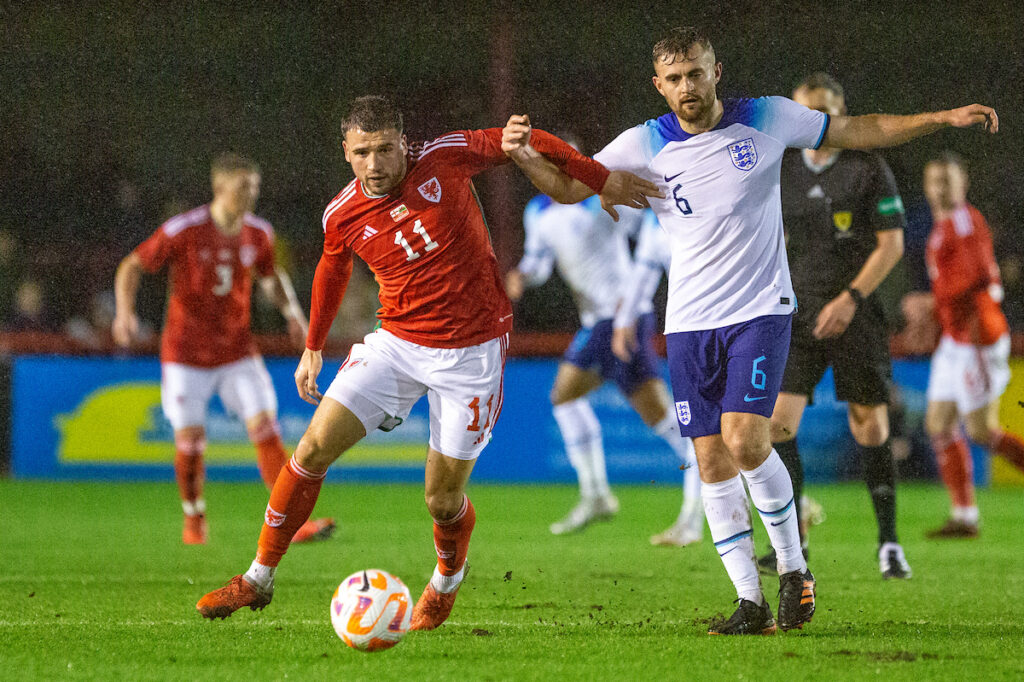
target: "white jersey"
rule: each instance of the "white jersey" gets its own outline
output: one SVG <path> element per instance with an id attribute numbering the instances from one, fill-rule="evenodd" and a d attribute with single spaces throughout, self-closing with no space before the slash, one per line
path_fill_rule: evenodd
<path id="1" fill-rule="evenodd" d="M 780 195 L 780 166 L 786 147 L 818 148 L 828 128 L 828 116 L 781 97 L 724 100 L 723 119 L 711 130 L 694 136 L 683 131 L 674 112 L 625 131 L 594 157 L 609 169 L 630 171 L 657 184 L 666 197 L 649 201 L 670 239 L 672 259 L 666 316 L 666 333 L 719 328 L 767 315 L 792 314 L 796 304 L 785 252 Z"/>
<path id="2" fill-rule="evenodd" d="M 554 266 L 569 287 L 576 303 L 582 325 L 589 328 L 601 320 L 613 318 L 632 267 L 628 239 L 639 227 L 643 214 L 641 210 L 617 207 L 621 219 L 616 223 L 601 207 L 599 197 L 594 196 L 578 204 L 558 204 L 544 194 L 529 201 L 524 211 L 525 246 L 524 257 L 516 268 L 525 275 L 528 286 L 536 286 L 546 281 Z M 652 309 L 649 299 L 646 303 L 646 312 Z"/>
<path id="3" fill-rule="evenodd" d="M 633 266 L 624 288 L 620 305 L 616 313 L 614 327 L 629 327 L 635 325 L 637 318 L 646 312 L 648 308 L 661 280 L 662 273 L 669 271 L 671 259 L 670 245 L 668 235 L 661 227 L 653 211 L 647 209 L 644 214 L 633 255 Z"/>

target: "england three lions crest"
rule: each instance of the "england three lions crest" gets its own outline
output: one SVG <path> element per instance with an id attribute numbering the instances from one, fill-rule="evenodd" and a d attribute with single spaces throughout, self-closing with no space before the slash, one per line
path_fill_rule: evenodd
<path id="1" fill-rule="evenodd" d="M 691 420 L 691 413 L 689 403 L 688 401 L 679 401 L 675 403 L 678 422 L 682 425 L 685 426 L 689 424 Z"/>
<path id="2" fill-rule="evenodd" d="M 758 158 L 756 147 L 752 138 L 747 138 L 730 145 L 728 147 L 732 162 L 735 167 L 743 171 L 749 171 L 756 165 Z"/>
<path id="3" fill-rule="evenodd" d="M 433 203 L 439 203 L 441 199 L 442 189 L 440 184 L 436 177 L 432 177 L 418 187 L 419 193 L 427 200 Z"/>

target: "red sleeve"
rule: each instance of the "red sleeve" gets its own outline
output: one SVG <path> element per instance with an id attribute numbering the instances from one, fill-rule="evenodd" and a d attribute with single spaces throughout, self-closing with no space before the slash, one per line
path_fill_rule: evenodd
<path id="1" fill-rule="evenodd" d="M 352 259 L 350 250 L 330 254 L 326 248 L 316 268 L 313 281 L 309 325 L 306 347 L 311 350 L 322 350 L 327 338 L 329 329 L 335 318 L 344 295 L 352 270 Z"/>
<path id="2" fill-rule="evenodd" d="M 600 193 L 610 173 L 602 164 L 580 153 L 563 140 L 543 130 L 535 129 L 531 133 L 531 146 L 546 157 L 561 169 L 565 173 L 584 184 L 596 193 Z M 501 131 L 499 129 L 499 149 Z"/>
<path id="3" fill-rule="evenodd" d="M 158 230 L 137 247 L 134 252 L 138 258 L 144 270 L 153 274 L 162 268 L 172 254 L 174 244 L 172 238 L 168 237 L 162 225 Z"/>
<path id="4" fill-rule="evenodd" d="M 255 264 L 256 269 L 260 277 L 267 277 L 275 274 L 275 264 L 274 241 L 273 236 L 265 232 L 261 232 L 266 236 L 261 241 Z"/>
<path id="5" fill-rule="evenodd" d="M 976 243 L 975 249 L 979 258 L 979 267 L 985 274 L 987 285 L 996 284 L 1001 286 L 1001 278 L 997 261 L 994 252 L 994 248 L 990 230 L 984 217 L 977 211 L 971 211 L 975 229 L 974 232 Z"/>
<path id="6" fill-rule="evenodd" d="M 470 176 L 492 167 L 506 163 L 510 160 L 501 149 L 502 128 L 490 128 L 481 130 L 458 131 L 444 135 L 424 145 L 418 155 L 419 160 L 433 154 L 460 167 Z M 596 192 L 600 192 L 609 174 L 608 170 L 600 163 L 579 153 L 568 144 L 555 136 L 542 130 L 534 129 L 531 134 L 531 145 L 568 175 L 582 182 Z"/>

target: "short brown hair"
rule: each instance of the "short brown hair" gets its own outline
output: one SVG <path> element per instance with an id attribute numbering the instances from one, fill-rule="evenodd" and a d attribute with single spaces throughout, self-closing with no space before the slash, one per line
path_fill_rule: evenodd
<path id="1" fill-rule="evenodd" d="M 814 90 L 815 89 L 824 89 L 845 100 L 845 94 L 842 86 L 835 78 L 824 72 L 816 72 L 803 79 L 794 89 L 794 91 L 802 89 Z"/>
<path id="2" fill-rule="evenodd" d="M 366 95 L 355 99 L 342 123 L 342 134 L 345 135 L 349 129 L 360 129 L 366 132 L 374 132 L 393 129 L 403 133 L 403 119 L 401 111 L 389 98 L 378 95 Z"/>
<path id="3" fill-rule="evenodd" d="M 652 60 L 656 64 L 668 57 L 685 56 L 694 45 L 699 45 L 714 55 L 714 50 L 709 39 L 703 31 L 692 26 L 670 28 L 655 44 L 652 51 Z"/>
<path id="4" fill-rule="evenodd" d="M 967 163 L 964 157 L 953 151 L 949 150 L 945 150 L 933 156 L 927 161 L 926 166 L 933 164 L 958 167 L 965 176 L 967 175 Z"/>
<path id="5" fill-rule="evenodd" d="M 211 179 L 219 173 L 229 173 L 239 171 L 243 171 L 253 173 L 260 173 L 260 167 L 253 161 L 236 153 L 231 152 L 227 152 L 219 155 L 214 158 L 211 163 Z"/>

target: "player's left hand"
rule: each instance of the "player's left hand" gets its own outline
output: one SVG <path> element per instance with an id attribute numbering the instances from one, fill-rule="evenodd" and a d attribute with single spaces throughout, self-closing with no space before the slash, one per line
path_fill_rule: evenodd
<path id="1" fill-rule="evenodd" d="M 817 318 L 813 334 L 817 340 L 838 337 L 846 331 L 856 312 L 857 304 L 849 293 L 845 291 L 823 307 Z"/>
<path id="2" fill-rule="evenodd" d="M 970 105 L 947 111 L 946 116 L 948 124 L 959 129 L 981 124 L 986 131 L 992 133 L 998 133 L 998 116 L 993 108 L 978 104 Z"/>
<path id="3" fill-rule="evenodd" d="M 647 197 L 665 198 L 657 185 L 634 174 L 626 171 L 617 170 L 610 173 L 600 193 L 601 207 L 611 216 L 614 221 L 618 221 L 619 215 L 613 206 L 622 205 L 637 208 L 648 208 Z"/>
<path id="4" fill-rule="evenodd" d="M 501 147 L 503 152 L 510 157 L 526 149 L 529 145 L 532 128 L 528 115 L 512 115 L 508 121 L 502 132 L 502 140 Z"/>
<path id="5" fill-rule="evenodd" d="M 308 324 L 304 317 L 287 317 L 287 323 L 289 339 L 297 349 L 303 349 L 308 332 Z"/>

